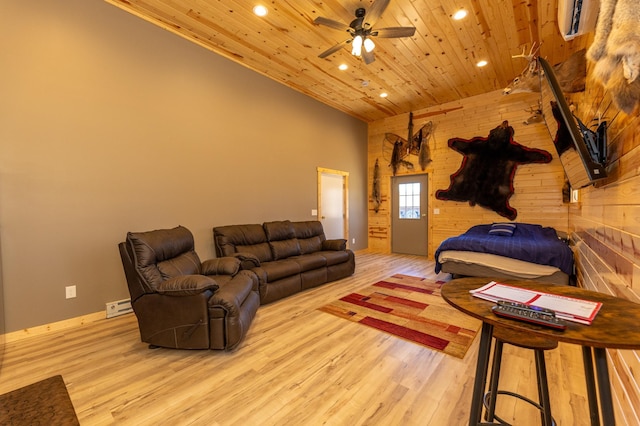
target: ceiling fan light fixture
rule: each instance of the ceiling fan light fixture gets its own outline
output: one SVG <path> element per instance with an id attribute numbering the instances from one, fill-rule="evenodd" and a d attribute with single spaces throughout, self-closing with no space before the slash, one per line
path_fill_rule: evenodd
<path id="1" fill-rule="evenodd" d="M 375 48 L 375 44 L 371 38 L 365 38 L 363 43 L 365 51 L 367 52 L 371 52 Z"/>
<path id="2" fill-rule="evenodd" d="M 362 52 L 363 38 L 361 35 L 358 35 L 354 37 L 352 44 L 352 55 L 359 57 L 359 55 L 360 57 Z"/>
<path id="3" fill-rule="evenodd" d="M 348 24 L 319 16 L 312 21 L 316 25 L 320 25 L 344 32 L 347 32 L 352 38 L 340 42 L 319 54 L 318 57 L 323 59 L 335 53 L 342 48 L 351 44 L 351 55 L 361 58 L 367 66 L 376 60 L 373 51 L 376 46 L 372 38 L 377 36 L 381 38 L 398 38 L 413 37 L 416 31 L 416 27 L 396 27 L 378 28 L 374 29 L 376 23 L 386 9 L 391 0 L 373 0 L 369 11 L 368 12 L 362 7 L 356 9 L 355 18 Z"/>

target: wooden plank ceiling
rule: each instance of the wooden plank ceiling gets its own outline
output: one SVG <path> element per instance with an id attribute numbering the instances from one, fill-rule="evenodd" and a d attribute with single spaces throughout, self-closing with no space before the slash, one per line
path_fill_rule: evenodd
<path id="1" fill-rule="evenodd" d="M 328 105 L 368 122 L 501 89 L 526 67 L 525 59 L 511 57 L 529 49 L 533 43 L 542 43 L 540 53 L 552 63 L 563 61 L 574 51 L 586 46 L 588 36 L 581 36 L 567 43 L 560 36 L 557 25 L 557 0 L 392 0 L 374 28 L 405 26 L 417 27 L 414 37 L 400 39 L 376 38 L 375 61 L 368 65 L 350 53 L 349 46 L 324 59 L 317 56 L 335 44 L 348 39 L 349 35 L 334 29 L 313 24 L 314 19 L 319 16 L 349 24 L 354 18 L 357 7 L 369 8 L 373 0 L 269 0 L 106 0 L 106 1 Z M 261 1 L 269 10 L 265 17 L 257 17 L 251 9 Z M 470 13 L 464 20 L 454 21 L 451 16 L 462 7 Z M 489 65 L 480 68 L 475 65 L 480 60 L 487 60 Z M 349 65 L 345 72 L 338 69 L 340 64 Z M 379 97 L 382 92 L 389 93 L 386 98 Z"/>

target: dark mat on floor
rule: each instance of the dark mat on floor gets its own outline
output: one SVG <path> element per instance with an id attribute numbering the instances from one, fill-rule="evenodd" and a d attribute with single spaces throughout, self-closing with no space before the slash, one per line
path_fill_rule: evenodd
<path id="1" fill-rule="evenodd" d="M 80 425 L 62 377 L 57 375 L 13 391 L 0 395 L 0 425 L 49 425 L 54 426 Z"/>

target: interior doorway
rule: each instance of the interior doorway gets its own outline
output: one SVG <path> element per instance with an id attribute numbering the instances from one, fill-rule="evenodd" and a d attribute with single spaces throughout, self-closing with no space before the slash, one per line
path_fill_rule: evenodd
<path id="1" fill-rule="evenodd" d="M 322 223 L 324 230 L 327 239 L 348 239 L 348 172 L 323 168 L 317 168 L 318 178 L 318 218 Z"/>
<path id="2" fill-rule="evenodd" d="M 428 174 L 417 174 L 416 175 L 396 176 L 392 177 L 392 192 L 391 249 L 393 253 L 411 254 L 424 256 L 428 256 Z"/>

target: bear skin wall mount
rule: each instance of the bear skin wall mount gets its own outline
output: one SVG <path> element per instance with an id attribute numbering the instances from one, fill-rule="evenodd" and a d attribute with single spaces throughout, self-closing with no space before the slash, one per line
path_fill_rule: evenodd
<path id="1" fill-rule="evenodd" d="M 522 164 L 535 163 L 549 163 L 553 157 L 548 151 L 526 147 L 513 140 L 514 128 L 509 125 L 507 120 L 489 132 L 488 137 L 475 137 L 469 140 L 458 138 L 449 139 L 448 146 L 464 156 L 460 168 L 450 176 L 450 187 L 445 190 L 437 190 L 435 195 L 438 200 L 459 201 L 468 201 L 471 206 L 479 205 L 492 210 L 504 217 L 513 220 L 517 217 L 517 210 L 509 205 L 509 200 L 514 192 L 513 180 L 518 166 Z"/>

